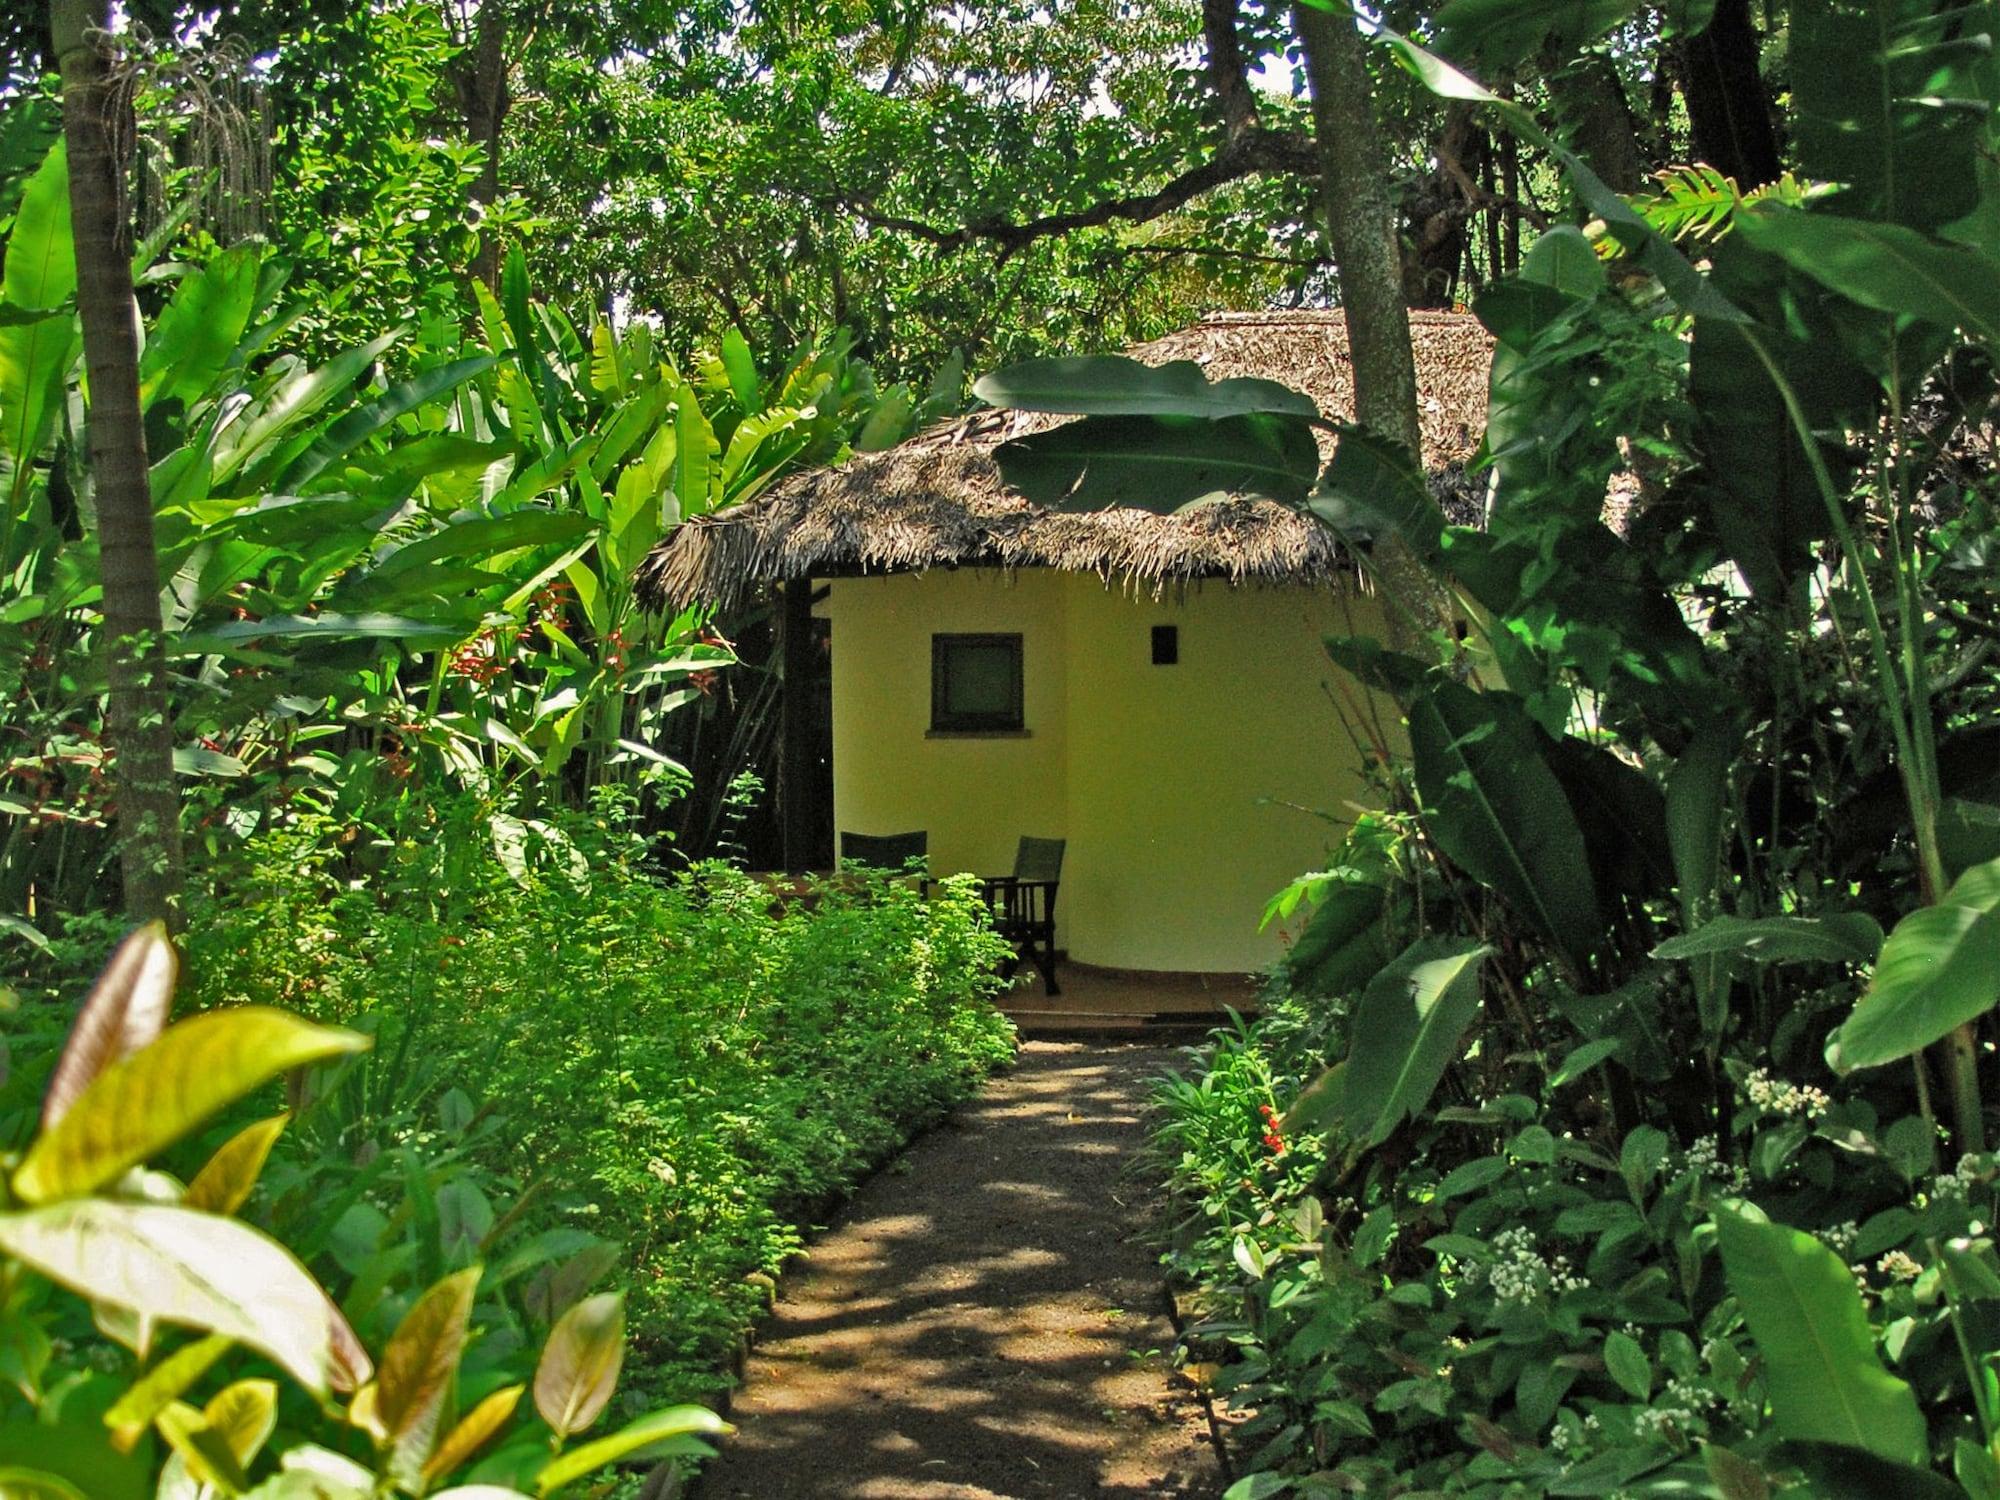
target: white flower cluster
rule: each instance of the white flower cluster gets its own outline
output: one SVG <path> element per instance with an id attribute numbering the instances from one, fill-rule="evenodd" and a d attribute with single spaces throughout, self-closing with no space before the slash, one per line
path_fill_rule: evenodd
<path id="1" fill-rule="evenodd" d="M 1717 1138 L 1711 1134 L 1696 1138 L 1689 1146 L 1685 1154 L 1685 1169 L 1695 1175 L 1710 1177 L 1728 1190 L 1738 1192 L 1748 1191 L 1749 1183 L 1748 1170 L 1739 1165 L 1726 1165 L 1721 1162 Z"/>
<path id="2" fill-rule="evenodd" d="M 1875 1269 L 1879 1273 L 1901 1281 L 1915 1281 L 1922 1272 L 1922 1266 L 1903 1250 L 1892 1250 L 1884 1255 L 1877 1261 Z"/>
<path id="3" fill-rule="evenodd" d="M 1638 1413 L 1634 1419 L 1635 1430 L 1641 1438 L 1653 1438 L 1679 1444 L 1707 1429 L 1703 1413 L 1719 1399 L 1704 1387 L 1693 1381 L 1676 1378 L 1668 1383 L 1660 1398 L 1660 1404 Z"/>
<path id="4" fill-rule="evenodd" d="M 1570 1423 L 1559 1420 L 1549 1434 L 1549 1447 L 1558 1455 L 1567 1454 L 1572 1446 L 1587 1442 L 1589 1438 L 1601 1432 L 1601 1422 L 1597 1414 L 1591 1413 L 1584 1416 L 1581 1423 L 1581 1436 L 1576 1432 Z"/>
<path id="5" fill-rule="evenodd" d="M 1857 1221 L 1849 1220 L 1841 1224 L 1819 1230 L 1818 1238 L 1844 1260 L 1849 1255 L 1858 1236 L 1859 1228 Z"/>
<path id="6" fill-rule="evenodd" d="M 1566 1256 L 1559 1254 L 1546 1259 L 1538 1252 L 1533 1234 L 1525 1228 L 1517 1227 L 1499 1232 L 1492 1240 L 1497 1259 L 1487 1270 L 1488 1284 L 1501 1302 L 1529 1302 L 1545 1290 L 1558 1295 L 1590 1286 L 1587 1278 L 1575 1272 Z"/>
<path id="7" fill-rule="evenodd" d="M 1982 1183 L 1986 1166 L 1986 1159 L 1978 1155 L 1969 1153 L 1962 1156 L 1953 1172 L 1947 1176 L 1939 1176 L 1931 1179 L 1931 1197 L 1941 1200 L 1965 1200 L 1970 1192 Z"/>
<path id="8" fill-rule="evenodd" d="M 1518 1227 L 1502 1231 L 1494 1236 L 1493 1245 L 1498 1257 L 1488 1271 L 1489 1285 L 1502 1302 L 1524 1302 L 1534 1299 L 1547 1280 L 1547 1268 L 1536 1249 L 1534 1236 L 1528 1229 Z"/>
<path id="9" fill-rule="evenodd" d="M 1550 1283 L 1552 1291 L 1559 1296 L 1570 1291 L 1587 1289 L 1590 1285 L 1588 1278 L 1573 1272 L 1567 1257 L 1558 1253 L 1549 1262 Z"/>
<path id="10" fill-rule="evenodd" d="M 1831 1099 L 1817 1087 L 1795 1085 L 1772 1077 L 1765 1070 L 1759 1069 L 1751 1073 L 1745 1080 L 1745 1091 L 1752 1104 L 1769 1113 L 1799 1116 L 1809 1120 L 1817 1120 L 1830 1108 Z"/>

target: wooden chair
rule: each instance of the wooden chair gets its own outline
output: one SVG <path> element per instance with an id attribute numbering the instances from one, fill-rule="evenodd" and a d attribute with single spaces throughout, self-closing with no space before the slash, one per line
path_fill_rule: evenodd
<path id="1" fill-rule="evenodd" d="M 873 835 L 843 831 L 840 835 L 840 857 L 842 861 L 900 873 L 905 872 L 911 860 L 927 860 L 927 831 L 919 830 L 901 834 Z"/>
<path id="2" fill-rule="evenodd" d="M 1006 972 L 1011 977 L 1024 959 L 1035 964 L 1043 978 L 1047 996 L 1061 994 L 1056 978 L 1055 911 L 1066 840 L 1024 836 L 1020 839 L 1013 874 L 982 881 L 996 931 L 1016 948 Z"/>

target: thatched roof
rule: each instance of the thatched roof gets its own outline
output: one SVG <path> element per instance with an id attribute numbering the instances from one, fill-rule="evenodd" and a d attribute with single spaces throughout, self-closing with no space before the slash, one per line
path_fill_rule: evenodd
<path id="1" fill-rule="evenodd" d="M 1054 567 L 1153 588 L 1204 577 L 1243 582 L 1318 584 L 1331 581 L 1351 566 L 1324 527 L 1289 508 L 1261 499 L 1224 499 L 1165 515 L 1134 509 L 1056 513 L 1031 504 L 1007 487 L 993 455 L 1000 443 L 1059 425 L 1065 417 L 986 409 L 934 427 L 891 449 L 790 477 L 750 503 L 688 521 L 655 549 L 638 572 L 640 595 L 653 604 L 727 606 L 756 586 L 777 580 L 923 570 L 940 566 Z M 1352 415 L 1353 387 L 1342 314 L 1315 311 L 1222 314 L 1127 352 L 1150 365 L 1193 359 L 1212 380 L 1244 376 L 1278 379 L 1311 395 L 1330 418 Z M 1426 467 L 1441 500 L 1461 517 L 1477 504 L 1463 469 L 1483 433 L 1491 339 L 1469 314 L 1412 313 Z"/>

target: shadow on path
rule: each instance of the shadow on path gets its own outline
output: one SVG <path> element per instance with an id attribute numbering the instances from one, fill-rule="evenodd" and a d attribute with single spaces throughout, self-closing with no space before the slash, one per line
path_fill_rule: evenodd
<path id="1" fill-rule="evenodd" d="M 1170 1375 L 1171 1333 L 1154 1256 L 1137 1238 L 1145 1216 L 1138 1189 L 1121 1175 L 1144 1140 L 1142 1115 L 1151 1080 L 1177 1059 L 1167 1048 L 1029 1043 L 1017 1065 L 861 1191 L 786 1285 L 754 1351 L 730 1416 L 740 1429 L 699 1485 L 700 1500 L 790 1500 L 794 1497 L 911 1500 L 1106 1496 L 1212 1498 L 1222 1487 L 1199 1401 Z"/>

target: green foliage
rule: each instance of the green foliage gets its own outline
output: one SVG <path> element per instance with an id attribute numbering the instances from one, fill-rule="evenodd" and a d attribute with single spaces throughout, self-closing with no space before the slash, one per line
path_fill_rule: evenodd
<path id="1" fill-rule="evenodd" d="M 400 324 L 313 360 L 299 330 L 314 308 L 290 289 L 299 267 L 249 245 L 154 269 L 140 386 L 148 430 L 178 769 L 195 783 L 199 842 L 214 849 L 251 829 L 302 784 L 355 806 L 439 784 L 517 790 L 530 808 L 578 803 L 585 788 L 613 782 L 671 798 L 687 775 L 658 745 L 664 722 L 734 656 L 694 613 L 665 618 L 638 605 L 631 577 L 648 550 L 682 519 L 749 498 L 793 466 L 839 458 L 857 438 L 888 442 L 936 413 L 903 386 L 880 387 L 839 335 L 761 375 L 739 333 L 683 371 L 643 321 L 584 329 L 532 297 L 522 256 L 510 256 L 498 299 L 477 287 L 469 309 L 433 298 L 421 325 Z M 62 150 L 54 150 L 30 179 L 6 240 L 3 297 L 24 315 L 0 328 L 0 482 L 10 502 L 0 532 L 0 685 L 8 692 L 6 786 L 0 788 L 0 897 L 33 942 L 28 907 L 74 911 L 95 900 L 108 849 L 96 537 L 89 524 L 88 409 L 82 398 Z"/>
<path id="2" fill-rule="evenodd" d="M 257 1007 L 221 1007 L 166 1025 L 174 962 L 164 929 L 156 924 L 127 938 L 79 1013 L 50 1076 L 39 1128 L 20 1152 L 9 1153 L 0 1210 L 0 1271 L 9 1289 L 0 1342 L 9 1352 L 9 1388 L 0 1398 L 0 1436 L 8 1493 L 138 1500 L 141 1495 L 316 1495 L 331 1500 L 431 1493 L 500 1437 L 514 1402 L 484 1400 L 460 1421 L 458 1402 L 524 1351 L 495 1332 L 490 1307 L 474 1352 L 473 1314 L 488 1268 L 467 1264 L 410 1298 L 374 1362 L 348 1323 L 375 1324 L 391 1279 L 409 1285 L 411 1256 L 357 1278 L 340 1305 L 280 1242 L 200 1199 L 198 1184 L 228 1175 L 236 1198 L 249 1194 L 277 1131 L 258 1124 L 247 1157 L 233 1137 L 185 1189 L 163 1169 L 131 1170 L 283 1074 L 366 1049 L 368 1038 Z M 703 1452 L 698 1438 L 728 1429 L 701 1407 L 662 1408 L 608 1437 L 565 1448 L 600 1415 L 615 1383 L 623 1323 L 600 1324 L 581 1340 L 594 1371 L 587 1400 L 567 1405 L 540 1437 L 528 1426 L 473 1473 L 477 1483 L 442 1495 L 546 1496 L 644 1448 L 655 1457 Z M 575 1361 L 579 1314 L 558 1321 L 541 1356 L 543 1367 Z M 257 1372 L 277 1367 L 315 1401 L 282 1405 L 282 1386 Z M 166 1326 L 201 1336 L 167 1349 Z M 332 1233 L 364 1204 L 351 1195 Z"/>
<path id="3" fill-rule="evenodd" d="M 504 1119 L 476 1132 L 466 1158 L 488 1178 L 533 1185 L 522 1229 L 574 1238 L 580 1229 L 624 1247 L 630 1282 L 623 1313 L 601 1303 L 576 1318 L 628 1318 L 640 1357 L 626 1379 L 670 1401 L 715 1391 L 743 1330 L 764 1305 L 768 1280 L 799 1247 L 799 1226 L 1012 1054 L 1011 1028 L 987 1002 L 1004 948 L 988 929 L 976 889 L 950 882 L 926 900 L 902 881 L 844 877 L 781 903 L 762 881 L 715 863 L 671 881 L 644 872 L 626 803 L 606 795 L 593 816 L 555 815 L 518 845 L 507 841 L 491 803 L 429 798 L 394 822 L 366 828 L 302 812 L 255 836 L 216 872 L 192 939 L 191 962 L 209 1000 L 287 1005 L 375 1036 L 375 1051 L 335 1076 L 322 1112 L 336 1104 L 364 1137 L 441 1108 L 453 1087 L 490 1101 Z M 532 1382 L 538 1412 L 587 1411 L 603 1371 L 586 1324 L 572 1321 Z M 453 1209 L 476 1244 L 501 1207 Z M 348 1227 L 364 1241 L 384 1226 L 372 1211 Z M 568 1290 L 557 1314 L 590 1288 Z"/>
<path id="4" fill-rule="evenodd" d="M 1659 201 L 1627 206 L 1557 152 L 1596 224 L 1552 229 L 1476 307 L 1498 341 L 1483 465 L 1492 485 L 1482 531 L 1447 525 L 1409 461 L 1334 461 L 1311 507 L 1355 547 L 1392 535 L 1468 608 L 1473 640 L 1331 641 L 1334 662 L 1407 712 L 1410 762 L 1380 775 L 1396 844 L 1367 827 L 1273 906 L 1298 932 L 1264 1023 L 1223 1037 L 1194 1077 L 1162 1090 L 1161 1164 L 1185 1213 L 1167 1252 L 1196 1309 L 1183 1357 L 1235 1409 L 1242 1495 L 1991 1494 L 2000 1424 L 1989 1122 L 1995 982 L 1991 670 L 1955 622 L 1984 616 L 1951 559 L 1994 538 L 1993 481 L 1958 445 L 1995 411 L 1988 235 L 1996 182 L 1972 158 L 1993 148 L 1992 14 L 1884 3 L 1791 8 L 1799 173 L 1749 200 L 1724 179 L 1689 171 Z M 1310 1181 L 1260 1179 L 1210 1119 L 1210 1097 L 1240 1078 L 1263 1079 Z M 1446 32 L 1504 52 L 1609 25 L 1614 12 L 1481 3 L 1448 7 Z M 1381 41 L 1433 89 L 1538 142 L 1541 124 L 1385 27 Z M 1410 966 L 1446 954 L 1461 965 L 1428 1011 L 1411 1005 Z M 1708 253 L 1699 270 L 1665 243 L 1671 233 Z"/>
<path id="5" fill-rule="evenodd" d="M 1912 1389 L 1880 1367 L 1866 1313 L 1851 1274 L 1841 1260 L 1810 1234 L 1775 1224 L 1751 1206 L 1723 1204 L 1715 1210 L 1719 1245 L 1725 1269 L 1765 1363 L 1773 1423 L 1789 1439 L 1837 1443 L 1905 1463 L 1925 1461 L 1928 1445 L 1927 1427 Z"/>

